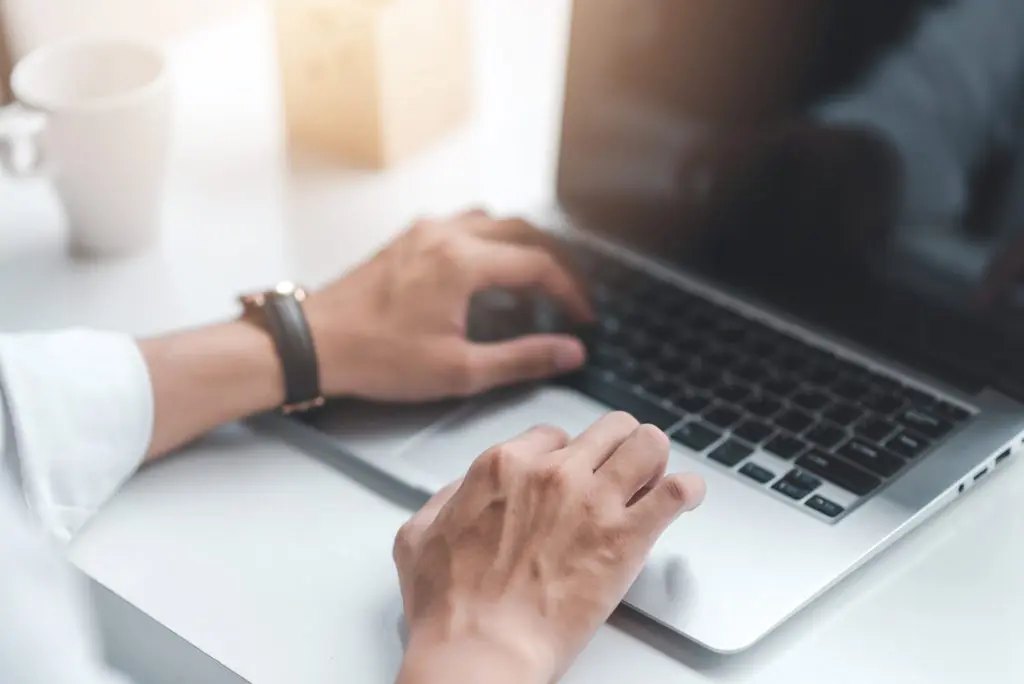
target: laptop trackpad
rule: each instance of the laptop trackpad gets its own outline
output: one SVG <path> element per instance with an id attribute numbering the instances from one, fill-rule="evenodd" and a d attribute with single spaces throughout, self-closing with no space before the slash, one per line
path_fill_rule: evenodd
<path id="1" fill-rule="evenodd" d="M 461 478 L 475 458 L 494 445 L 507 441 L 537 425 L 552 425 L 565 429 L 572 437 L 579 434 L 609 410 L 574 391 L 555 387 L 543 387 L 537 389 L 513 391 L 496 398 L 491 398 L 469 403 L 425 430 L 411 440 L 403 451 L 401 456 L 419 469 L 448 482 Z"/>

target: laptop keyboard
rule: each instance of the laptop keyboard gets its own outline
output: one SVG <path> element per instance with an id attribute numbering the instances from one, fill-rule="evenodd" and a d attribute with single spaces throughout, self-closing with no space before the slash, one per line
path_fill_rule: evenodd
<path id="1" fill-rule="evenodd" d="M 742 478 L 827 519 L 839 518 L 845 508 L 820 494 L 824 482 L 861 498 L 873 493 L 940 442 L 972 416 L 967 410 L 764 324 L 596 252 L 579 247 L 580 264 L 589 282 L 599 321 L 587 340 L 590 356 L 586 369 L 566 379 L 566 384 L 608 406 L 666 430 L 674 440 Z M 775 457 L 756 462 L 759 452 Z"/>

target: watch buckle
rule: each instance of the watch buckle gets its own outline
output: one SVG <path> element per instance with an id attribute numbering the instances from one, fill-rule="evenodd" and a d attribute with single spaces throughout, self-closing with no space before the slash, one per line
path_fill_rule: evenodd
<path id="1" fill-rule="evenodd" d="M 291 415 L 297 413 L 303 413 L 314 409 L 323 407 L 326 403 L 326 399 L 322 396 L 314 399 L 294 404 L 286 405 L 281 408 L 282 413 L 285 415 Z"/>

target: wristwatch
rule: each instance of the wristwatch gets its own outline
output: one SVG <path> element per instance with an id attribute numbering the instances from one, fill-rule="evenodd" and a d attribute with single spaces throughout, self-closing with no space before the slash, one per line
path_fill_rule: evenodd
<path id="1" fill-rule="evenodd" d="M 283 370 L 285 389 L 285 402 L 280 411 L 287 415 L 302 412 L 321 407 L 326 403 L 320 387 L 318 358 L 313 338 L 303 307 L 307 294 L 304 289 L 290 282 L 281 282 L 273 290 L 240 296 L 240 300 L 245 312 L 245 317 L 262 326 L 272 336 Z"/>

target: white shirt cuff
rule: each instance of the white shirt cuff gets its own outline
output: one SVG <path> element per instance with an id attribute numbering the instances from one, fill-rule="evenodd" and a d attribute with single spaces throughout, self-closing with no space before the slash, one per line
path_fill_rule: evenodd
<path id="1" fill-rule="evenodd" d="M 0 376 L 13 430 L 5 439 L 12 440 L 22 489 L 28 504 L 47 530 L 64 543 L 104 504 L 141 464 L 149 445 L 153 428 L 154 400 L 147 367 L 136 342 L 127 335 L 84 330 L 73 330 L 54 333 L 0 335 Z"/>

